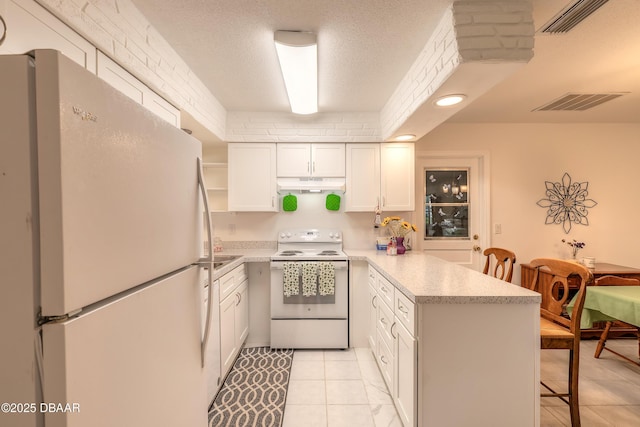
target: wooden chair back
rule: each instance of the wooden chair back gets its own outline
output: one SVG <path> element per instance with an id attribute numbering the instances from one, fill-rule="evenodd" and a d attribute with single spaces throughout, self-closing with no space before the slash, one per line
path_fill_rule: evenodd
<path id="1" fill-rule="evenodd" d="M 493 248 L 488 248 L 482 253 L 486 256 L 486 260 L 483 273 L 488 274 L 499 279 L 511 282 L 513 274 L 513 269 L 516 261 L 516 257 L 515 253 L 509 250 L 495 247 Z"/>
<path id="2" fill-rule="evenodd" d="M 598 286 L 640 286 L 640 279 L 634 278 L 627 278 L 618 276 L 610 275 L 606 275 L 595 279 L 595 285 Z"/>
<path id="3" fill-rule="evenodd" d="M 580 335 L 580 320 L 585 297 L 587 284 L 593 280 L 593 274 L 584 266 L 575 262 L 546 258 L 538 258 L 530 262 L 535 269 L 532 282 L 528 288 L 541 293 L 541 317 L 567 328 L 579 341 Z M 569 275 L 578 275 L 581 279 L 577 296 L 570 319 L 564 316 L 565 308 L 569 301 L 569 290 L 568 279 Z M 540 267 L 548 269 L 552 276 L 552 280 L 547 283 L 538 280 Z"/>

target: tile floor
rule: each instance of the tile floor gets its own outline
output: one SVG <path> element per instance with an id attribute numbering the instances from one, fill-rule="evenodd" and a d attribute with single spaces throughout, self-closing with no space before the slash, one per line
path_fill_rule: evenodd
<path id="1" fill-rule="evenodd" d="M 284 417 L 283 427 L 315 426 L 332 427 L 402 426 L 370 350 L 366 348 L 330 351 L 297 350 L 294 355 Z M 593 357 L 596 341 L 582 341 L 580 376 L 580 397 L 582 427 L 596 426 L 635 427 L 640 426 L 640 368 L 606 351 L 597 360 Z M 548 384 L 559 389 L 565 384 L 568 355 L 566 351 L 543 351 L 541 358 L 541 377 Z M 570 426 L 568 406 L 556 398 L 543 398 L 541 402 L 541 427 Z M 631 339 L 609 340 L 607 345 L 631 358 L 637 359 L 638 341 Z"/>
<path id="2" fill-rule="evenodd" d="M 372 354 L 368 348 L 352 348 L 348 350 L 296 350 L 294 354 L 284 416 L 283 427 L 337 427 L 402 426 Z"/>

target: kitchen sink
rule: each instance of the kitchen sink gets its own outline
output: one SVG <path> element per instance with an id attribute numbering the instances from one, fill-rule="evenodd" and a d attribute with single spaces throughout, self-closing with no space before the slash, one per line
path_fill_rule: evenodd
<path id="1" fill-rule="evenodd" d="M 213 257 L 216 262 L 229 262 L 237 259 L 241 257 L 243 255 L 222 255 L 214 254 L 214 257 Z"/>
<path id="2" fill-rule="evenodd" d="M 221 268 L 231 262 L 241 257 L 241 255 L 218 255 L 214 254 L 214 270 Z"/>

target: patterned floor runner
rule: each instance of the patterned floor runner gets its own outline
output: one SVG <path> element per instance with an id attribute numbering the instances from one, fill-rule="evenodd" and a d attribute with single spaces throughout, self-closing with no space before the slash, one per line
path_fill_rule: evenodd
<path id="1" fill-rule="evenodd" d="M 213 403 L 209 413 L 209 427 L 227 427 L 272 426 L 277 427 L 282 425 L 286 396 L 293 356 L 293 350 L 272 350 L 266 347 L 259 348 L 246 348 L 242 350 Z"/>

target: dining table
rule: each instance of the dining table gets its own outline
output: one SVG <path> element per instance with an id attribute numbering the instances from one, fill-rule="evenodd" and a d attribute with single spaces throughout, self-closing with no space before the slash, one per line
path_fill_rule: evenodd
<path id="1" fill-rule="evenodd" d="M 607 262 L 595 262 L 595 268 L 589 270 L 592 272 L 594 280 L 604 276 L 611 275 L 626 278 L 636 278 L 640 279 L 640 269 Z M 614 322 L 609 332 L 609 337 L 614 338 L 628 336 L 636 333 L 636 328 L 632 328 L 628 323 Z M 605 322 L 595 322 L 592 327 L 582 329 L 581 334 L 581 339 L 586 339 L 597 338 L 601 336 L 605 327 Z M 530 284 L 534 276 L 535 270 L 529 263 L 520 264 L 521 268 L 521 284 Z M 577 292 L 580 284 L 579 276 L 569 276 L 568 283 L 571 297 Z M 539 281 L 546 283 L 551 283 L 552 276 L 546 271 L 540 271 Z M 594 285 L 593 281 L 587 284 L 589 290 Z"/>
<path id="2" fill-rule="evenodd" d="M 640 286 L 588 286 L 586 290 L 585 300 L 580 325 L 581 329 L 591 328 L 594 322 L 607 321 L 621 321 L 635 326 L 640 328 Z M 570 316 L 574 305 L 575 295 L 567 306 L 567 311 Z M 636 364 L 640 365 L 637 361 L 632 360 L 608 348 L 605 349 Z M 599 357 L 599 352 L 597 352 L 595 357 Z"/>

